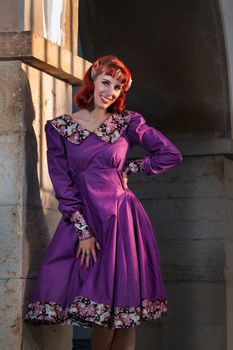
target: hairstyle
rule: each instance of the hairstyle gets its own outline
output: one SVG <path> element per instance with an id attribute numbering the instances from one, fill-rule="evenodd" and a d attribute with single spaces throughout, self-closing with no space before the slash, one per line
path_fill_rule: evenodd
<path id="1" fill-rule="evenodd" d="M 104 73 L 113 77 L 119 80 L 123 86 L 120 95 L 114 103 L 108 107 L 107 111 L 113 113 L 120 113 L 124 110 L 125 106 L 125 102 L 127 93 L 131 85 L 132 80 L 130 70 L 125 66 L 123 62 L 116 57 L 111 55 L 103 56 L 98 58 L 86 72 L 83 79 L 83 83 L 81 89 L 75 94 L 74 98 L 74 102 L 78 108 L 85 108 L 89 110 L 94 110 L 94 81 L 99 74 Z"/>

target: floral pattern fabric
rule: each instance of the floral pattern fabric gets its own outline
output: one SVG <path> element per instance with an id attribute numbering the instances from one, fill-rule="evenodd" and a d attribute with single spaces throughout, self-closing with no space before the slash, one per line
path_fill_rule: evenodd
<path id="1" fill-rule="evenodd" d="M 134 160 L 128 160 L 125 162 L 125 166 L 124 171 L 123 169 L 124 174 L 129 175 L 140 172 L 144 170 L 144 160 L 142 159 L 138 159 Z"/>
<path id="2" fill-rule="evenodd" d="M 79 238 L 79 240 L 84 240 L 94 235 L 89 225 L 87 224 L 85 219 L 81 211 L 77 211 L 71 215 L 70 219 L 74 226 Z"/>
<path id="3" fill-rule="evenodd" d="M 69 141 L 75 144 L 79 144 L 85 140 L 89 135 L 94 133 L 101 139 L 109 143 L 112 143 L 116 141 L 126 129 L 129 123 L 131 117 L 130 112 L 125 112 L 118 114 L 113 114 L 108 117 L 96 130 L 90 131 L 81 125 L 70 116 L 66 114 L 57 117 L 50 121 L 54 128 L 65 138 Z"/>
<path id="4" fill-rule="evenodd" d="M 25 318 L 25 322 L 30 321 L 35 325 L 39 325 L 44 323 L 51 324 L 65 324 L 78 325 L 85 328 L 93 327 L 94 324 L 98 324 L 110 329 L 117 328 L 126 328 L 139 325 L 144 320 L 153 320 L 167 316 L 167 299 L 159 300 L 153 302 L 147 299 L 143 299 L 140 306 L 124 307 L 113 307 L 103 304 L 99 304 L 85 297 L 80 296 L 75 298 L 75 299 L 70 307 L 64 308 L 59 304 L 52 302 L 37 302 L 29 304 L 27 313 Z"/>

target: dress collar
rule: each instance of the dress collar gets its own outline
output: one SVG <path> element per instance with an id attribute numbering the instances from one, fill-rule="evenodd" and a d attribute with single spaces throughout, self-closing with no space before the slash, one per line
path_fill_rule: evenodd
<path id="1" fill-rule="evenodd" d="M 111 143 L 115 142 L 122 134 L 126 129 L 130 121 L 132 112 L 124 110 L 124 112 L 117 114 L 112 114 L 100 125 L 93 131 L 88 130 L 82 126 L 70 116 L 66 114 L 57 117 L 49 121 L 56 130 L 66 139 L 72 143 L 79 144 L 83 142 L 88 136 L 92 134 L 96 134 L 99 138 L 106 142 Z"/>

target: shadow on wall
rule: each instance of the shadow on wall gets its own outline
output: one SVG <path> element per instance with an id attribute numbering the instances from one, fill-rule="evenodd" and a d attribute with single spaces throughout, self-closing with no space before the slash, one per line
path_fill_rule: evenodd
<path id="1" fill-rule="evenodd" d="M 133 89 L 145 88 L 150 92 L 148 102 L 154 108 L 149 110 L 150 115 L 154 113 L 151 120 L 155 120 L 160 111 L 156 110 L 157 105 L 153 103 L 154 94 L 168 105 L 164 118 L 158 120 L 161 130 L 166 130 L 169 135 L 182 139 L 196 140 L 197 138 L 218 138 L 227 137 L 229 133 L 230 119 L 228 89 L 228 81 L 223 29 L 218 1 L 212 0 L 181 0 L 177 2 L 172 0 L 162 1 L 149 0 L 137 2 L 133 0 L 124 1 L 120 0 L 113 5 L 111 1 L 85 0 L 79 0 L 79 31 L 83 57 L 91 61 L 102 55 L 111 54 L 116 55 L 124 61 L 133 72 Z M 143 94 L 138 94 L 129 106 L 142 108 L 148 111 Z"/>
<path id="2" fill-rule="evenodd" d="M 36 277 L 46 249 L 50 240 L 49 229 L 47 223 L 46 217 L 43 210 L 40 193 L 40 184 L 37 171 L 38 159 L 40 163 L 39 173 L 43 170 L 41 168 L 42 148 L 41 143 L 37 144 L 37 140 L 33 125 L 32 126 L 35 116 L 35 112 L 33 104 L 29 82 L 26 73 L 22 70 L 23 93 L 22 94 L 25 98 L 23 117 L 25 129 L 25 142 L 24 146 L 25 152 L 24 165 L 25 163 L 24 175 L 24 197 L 23 201 L 25 217 L 24 218 L 24 226 L 25 238 L 23 241 L 23 273 L 26 282 L 25 287 L 25 294 L 22 318 L 25 315 L 26 307 L 32 293 L 33 288 L 35 285 Z M 29 330 L 34 342 L 38 345 L 38 349 L 46 349 L 46 347 L 41 347 L 42 343 L 41 334 L 41 328 L 39 333 L 38 328 L 31 325 L 24 326 L 24 332 Z M 24 336 L 24 341 L 29 340 L 28 336 Z M 40 127 L 43 128 L 43 123 L 40 119 Z"/>

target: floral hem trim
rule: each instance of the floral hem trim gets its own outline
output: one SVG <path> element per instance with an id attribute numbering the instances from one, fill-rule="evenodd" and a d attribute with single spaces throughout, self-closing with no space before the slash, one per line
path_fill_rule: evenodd
<path id="1" fill-rule="evenodd" d="M 161 300 L 157 300 L 153 302 L 147 299 L 142 299 L 141 305 L 134 307 L 114 307 L 104 304 L 99 304 L 85 297 L 79 296 L 74 301 L 70 307 L 63 308 L 62 305 L 55 302 L 37 302 L 28 304 L 28 309 L 25 318 L 25 322 L 30 322 L 35 325 L 48 324 L 63 324 L 78 325 L 85 328 L 91 328 L 95 323 L 109 328 L 126 328 L 139 325 L 141 321 L 148 320 L 153 320 L 167 316 L 167 299 Z"/>

